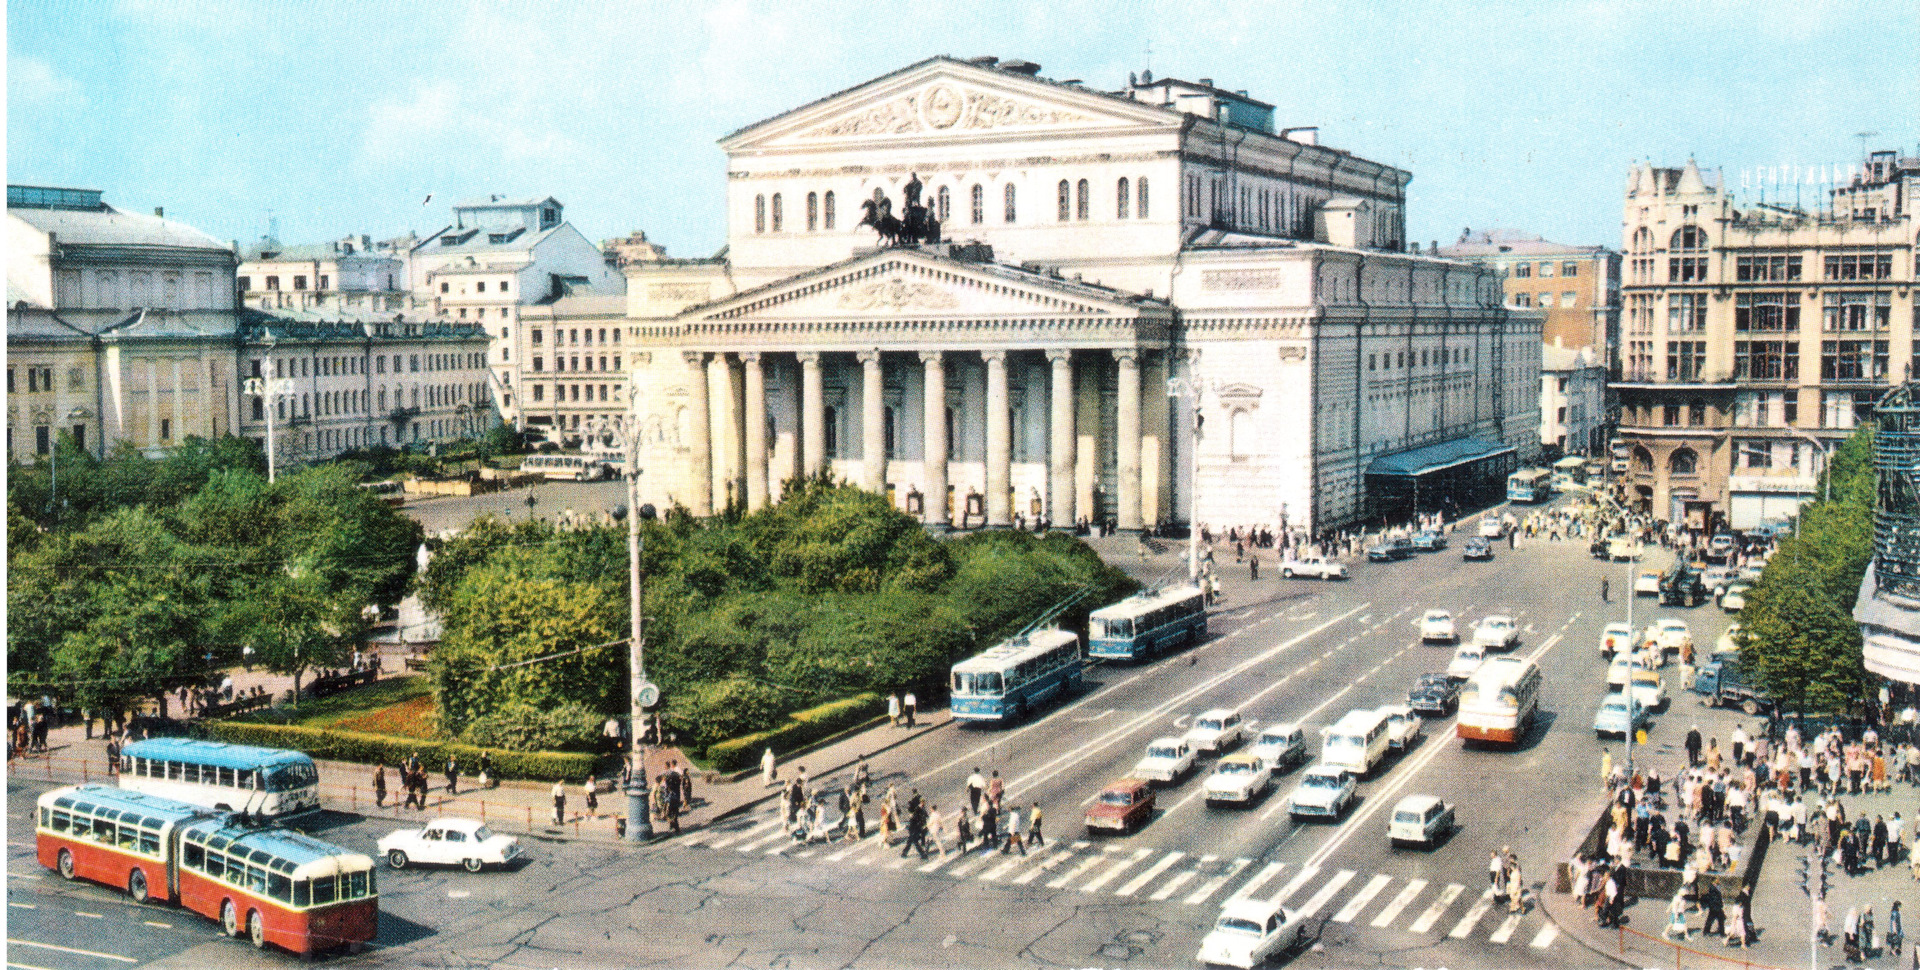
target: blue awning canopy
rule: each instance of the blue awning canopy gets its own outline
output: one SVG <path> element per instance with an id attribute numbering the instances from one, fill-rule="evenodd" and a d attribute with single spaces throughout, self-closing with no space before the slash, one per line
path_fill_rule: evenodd
<path id="1" fill-rule="evenodd" d="M 1467 438 L 1415 448 L 1378 457 L 1369 464 L 1366 471 L 1367 477 L 1415 478 L 1506 455 L 1515 452 L 1514 447 L 1482 438 Z"/>

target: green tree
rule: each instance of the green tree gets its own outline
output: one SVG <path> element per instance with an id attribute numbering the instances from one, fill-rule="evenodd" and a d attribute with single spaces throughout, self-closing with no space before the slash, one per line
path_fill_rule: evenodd
<path id="1" fill-rule="evenodd" d="M 292 677 L 296 698 L 305 674 L 313 669 L 345 667 L 353 650 L 365 641 L 368 624 L 362 609 L 366 601 L 348 591 L 329 591 L 320 577 L 310 572 L 282 572 L 251 585 L 245 595 L 228 600 L 209 629 L 211 638 L 274 672 Z"/>

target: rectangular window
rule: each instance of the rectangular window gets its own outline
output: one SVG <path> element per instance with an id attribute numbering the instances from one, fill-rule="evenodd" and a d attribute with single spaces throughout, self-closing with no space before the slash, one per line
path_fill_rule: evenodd
<path id="1" fill-rule="evenodd" d="M 1549 261 L 1544 261 L 1539 264 L 1539 270 L 1538 274 L 1539 278 L 1551 278 L 1554 274 L 1554 264 Z"/>
<path id="2" fill-rule="evenodd" d="M 486 281 L 482 280 L 476 282 L 476 293 L 486 293 Z"/>
<path id="3" fill-rule="evenodd" d="M 532 389 L 533 395 L 533 400 L 537 402 L 544 400 L 544 386 L 540 384 L 535 384 Z"/>
<path id="4" fill-rule="evenodd" d="M 1832 255 L 1825 257 L 1825 279 L 1839 281 L 1889 279 L 1892 274 L 1892 255 L 1888 253 L 1870 254 Z"/>
<path id="5" fill-rule="evenodd" d="M 1579 263 L 1568 260 L 1561 265 L 1561 276 L 1571 278 L 1578 275 Z"/>
<path id="6" fill-rule="evenodd" d="M 1739 293 L 1736 297 L 1735 318 L 1735 330 L 1742 332 L 1798 332 L 1800 320 L 1800 304 L 1798 295 L 1790 292 Z"/>
<path id="7" fill-rule="evenodd" d="M 506 293 L 510 291 L 509 282 L 508 280 L 500 280 L 498 288 L 499 292 Z"/>
<path id="8" fill-rule="evenodd" d="M 1735 341 L 1735 379 L 1744 378 L 1758 380 L 1789 381 L 1798 380 L 1798 343 L 1793 341 Z"/>
<path id="9" fill-rule="evenodd" d="M 1888 341 L 1856 340 L 1828 340 L 1822 342 L 1822 381 L 1886 380 L 1889 365 Z"/>
<path id="10" fill-rule="evenodd" d="M 278 291 L 280 288 L 280 280 L 278 276 L 272 275 L 266 276 L 266 288 L 270 291 Z"/>
<path id="11" fill-rule="evenodd" d="M 1706 325 L 1708 296 L 1704 293 L 1675 293 L 1668 296 L 1669 318 L 1667 328 L 1669 333 L 1687 333 L 1705 331 Z"/>
<path id="12" fill-rule="evenodd" d="M 1706 341 L 1668 341 L 1667 346 L 1667 378 L 1671 381 L 1693 382 L 1700 379 L 1704 370 L 1706 351 Z"/>
<path id="13" fill-rule="evenodd" d="M 1680 407 L 1676 404 L 1668 404 L 1663 406 L 1663 425 L 1669 427 L 1675 427 L 1680 425 Z"/>
<path id="14" fill-rule="evenodd" d="M 1887 292 L 1827 292 L 1823 298 L 1823 330 L 1830 332 L 1853 332 L 1886 329 L 1890 324 L 1891 294 Z"/>
<path id="15" fill-rule="evenodd" d="M 543 342 L 543 330 L 537 328 L 531 329 L 531 343 L 535 345 L 541 345 Z"/>
<path id="16" fill-rule="evenodd" d="M 1706 257 L 1671 257 L 1669 261 L 1669 282 L 1687 283 L 1692 282 L 1704 282 L 1706 278 L 1707 261 Z"/>
<path id="17" fill-rule="evenodd" d="M 1515 266 L 1514 274 L 1515 278 L 1525 279 L 1531 278 L 1532 270 L 1532 263 L 1520 263 Z"/>
<path id="18" fill-rule="evenodd" d="M 159 436 L 161 440 L 170 440 L 171 423 L 169 418 L 161 418 L 159 424 Z"/>
<path id="19" fill-rule="evenodd" d="M 307 287 L 307 277 L 304 275 L 296 275 L 293 277 L 294 289 L 297 291 L 304 291 Z"/>

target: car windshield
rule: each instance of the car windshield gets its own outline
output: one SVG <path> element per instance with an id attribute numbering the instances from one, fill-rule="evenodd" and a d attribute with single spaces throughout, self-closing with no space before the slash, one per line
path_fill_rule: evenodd
<path id="1" fill-rule="evenodd" d="M 1419 823 L 1422 819 L 1421 814 L 1417 811 L 1400 810 L 1395 812 L 1395 821 L 1402 822 Z"/>
<path id="2" fill-rule="evenodd" d="M 1100 802 L 1105 805 L 1126 806 L 1133 804 L 1133 794 L 1129 791 L 1105 791 L 1100 798 Z"/>
<path id="3" fill-rule="evenodd" d="M 1169 759 L 1177 759 L 1179 756 L 1179 749 L 1175 746 L 1153 746 L 1148 749 L 1148 756 L 1152 758 Z"/>
<path id="4" fill-rule="evenodd" d="M 1217 731 L 1222 729 L 1223 725 L 1222 721 L 1218 719 L 1202 719 L 1196 722 L 1196 728 L 1208 731 Z"/>
<path id="5" fill-rule="evenodd" d="M 1289 738 L 1287 734 L 1263 734 L 1256 743 L 1260 746 L 1273 746 L 1277 747 L 1289 745 Z"/>
<path id="6" fill-rule="evenodd" d="M 1623 698 L 1611 698 L 1603 703 L 1603 711 L 1618 712 L 1624 713 L 1627 707 L 1627 701 Z"/>
<path id="7" fill-rule="evenodd" d="M 1259 936 L 1262 932 L 1261 924 L 1239 917 L 1228 916 L 1222 916 L 1216 924 L 1216 929 L 1226 932 Z"/>
<path id="8" fill-rule="evenodd" d="M 1245 773 L 1250 773 L 1254 770 L 1254 766 L 1245 762 L 1223 762 L 1217 768 L 1217 773 L 1223 775 Z"/>
<path id="9" fill-rule="evenodd" d="M 1306 787 L 1317 788 L 1340 788 L 1339 776 L 1330 774 L 1312 774 L 1305 777 L 1302 784 Z"/>
<path id="10" fill-rule="evenodd" d="M 483 825 L 475 830 L 473 834 L 474 840 L 483 842 L 492 838 L 493 834 L 487 826 Z"/>

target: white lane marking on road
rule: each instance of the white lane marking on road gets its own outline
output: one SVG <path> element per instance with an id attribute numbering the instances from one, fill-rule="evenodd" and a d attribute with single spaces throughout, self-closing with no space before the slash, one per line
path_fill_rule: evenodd
<path id="1" fill-rule="evenodd" d="M 1048 888 L 1057 889 L 1063 888 L 1071 882 L 1083 875 L 1097 865 L 1106 860 L 1107 856 L 1102 853 L 1090 853 L 1082 863 L 1046 884 Z"/>
<path id="2" fill-rule="evenodd" d="M 1418 897 L 1428 884 L 1426 879 L 1413 879 L 1369 924 L 1375 928 L 1387 928 L 1413 900 Z"/>
<path id="3" fill-rule="evenodd" d="M 157 921 L 143 921 L 145 925 L 161 928 L 171 929 L 174 926 L 170 923 Z"/>
<path id="4" fill-rule="evenodd" d="M 1292 622 L 1302 622 L 1316 618 L 1319 615 L 1318 611 L 1312 611 L 1301 615 L 1290 618 Z"/>
<path id="5" fill-rule="evenodd" d="M 1010 881 L 1015 885 L 1027 885 L 1041 875 L 1048 873 L 1062 863 L 1073 857 L 1079 846 L 1078 844 L 1055 852 L 1036 866 Z"/>
<path id="6" fill-rule="evenodd" d="M 1188 882 L 1197 876 L 1198 871 L 1190 869 L 1176 874 L 1149 897 L 1152 901 L 1163 901 L 1171 896 Z"/>
<path id="7" fill-rule="evenodd" d="M 1409 927 L 1409 931 L 1415 933 L 1427 933 L 1451 905 L 1463 892 L 1465 887 L 1460 884 L 1448 884 L 1431 906 Z"/>
<path id="8" fill-rule="evenodd" d="M 957 765 L 976 760 L 1004 743 L 1010 746 L 1012 741 L 1046 723 L 1051 718 L 1042 718 L 1003 735 L 996 740 L 980 746 L 972 751 L 935 768 L 924 772 L 912 780 L 913 784 L 923 783 L 928 779 Z M 1055 716 L 1073 712 L 1146 676 L 1148 671 L 1144 670 L 1063 707 Z"/>
<path id="9" fill-rule="evenodd" d="M 1299 911 L 1299 917 L 1305 919 L 1315 914 L 1327 904 L 1334 895 L 1356 876 L 1353 870 L 1341 870 L 1311 898 L 1303 906 Z"/>
<path id="10" fill-rule="evenodd" d="M 973 872 L 988 865 L 993 859 L 994 851 L 989 849 L 978 852 L 975 858 L 970 859 L 955 866 L 947 875 L 957 879 L 964 879 Z"/>
<path id="11" fill-rule="evenodd" d="M 1355 919 L 1368 903 L 1391 883 L 1392 877 L 1385 875 L 1375 875 L 1366 886 L 1332 917 L 1333 922 L 1350 923 Z"/>
<path id="12" fill-rule="evenodd" d="M 1372 615 L 1370 613 L 1359 618 L 1356 622 L 1363 625 L 1372 620 Z"/>
<path id="13" fill-rule="evenodd" d="M 1286 863 L 1273 862 L 1268 864 L 1262 869 L 1250 880 L 1229 896 L 1229 902 L 1249 898 L 1261 887 L 1274 878 L 1286 868 Z"/>
<path id="14" fill-rule="evenodd" d="M 10 907 L 30 910 L 37 909 L 37 905 L 11 902 L 9 904 Z"/>
<path id="15" fill-rule="evenodd" d="M 991 882 L 996 881 L 1014 869 L 1033 860 L 1023 857 L 1014 857 L 989 870 L 982 873 L 978 878 L 982 881 Z"/>
<path id="16" fill-rule="evenodd" d="M 1236 875 L 1250 865 L 1252 860 L 1247 858 L 1237 858 L 1225 872 L 1216 876 L 1204 883 L 1183 901 L 1186 906 L 1199 905 L 1214 894 Z"/>
<path id="17" fill-rule="evenodd" d="M 1543 949 L 1551 945 L 1558 938 L 1559 930 L 1556 924 L 1549 920 L 1532 940 L 1528 946 L 1537 949 Z"/>
<path id="18" fill-rule="evenodd" d="M 1073 718 L 1074 721 L 1082 723 L 1089 723 L 1098 721 L 1114 713 L 1116 708 L 1107 708 L 1099 714 L 1089 717 L 1083 717 Z"/>
<path id="19" fill-rule="evenodd" d="M 708 844 L 709 848 L 717 850 L 725 848 L 743 839 L 757 839 L 768 831 L 781 825 L 784 820 L 777 814 L 765 822 L 757 823 L 742 829 L 731 832 L 724 838 L 717 839 Z"/>
<path id="20" fill-rule="evenodd" d="M 1446 749 L 1447 745 L 1435 743 L 1418 755 L 1393 781 L 1377 791 L 1370 792 L 1359 810 L 1354 812 L 1307 862 L 1312 865 L 1321 865 L 1349 839 L 1377 812 L 1390 803 L 1394 795 Z M 1435 731 L 1436 736 L 1442 735 L 1442 731 Z"/>
<path id="21" fill-rule="evenodd" d="M 52 968 L 41 967 L 37 965 L 21 963 L 9 960 L 6 964 L 7 970 L 52 970 Z"/>
<path id="22" fill-rule="evenodd" d="M 99 959 L 114 960 L 129 963 L 136 963 L 141 962 L 133 958 L 114 954 L 75 948 L 9 937 L 6 942 L 14 946 L 25 946 L 90 957 Z"/>
<path id="23" fill-rule="evenodd" d="M 965 858 L 965 854 L 943 854 L 935 857 L 933 861 L 924 863 L 916 867 L 916 871 L 922 873 L 931 873 L 961 858 Z"/>
<path id="24" fill-rule="evenodd" d="M 1185 852 L 1173 851 L 1168 853 L 1151 867 L 1115 892 L 1115 896 L 1133 896 L 1144 886 L 1180 860 L 1185 857 Z"/>
<path id="25" fill-rule="evenodd" d="M 104 914 L 85 911 L 74 911 L 74 915 L 86 918 L 101 919 L 105 919 Z"/>
<path id="26" fill-rule="evenodd" d="M 1270 902 L 1276 904 L 1282 904 L 1289 899 L 1307 882 L 1318 874 L 1320 870 L 1318 866 L 1304 866 L 1290 882 L 1271 898 Z"/>
<path id="27" fill-rule="evenodd" d="M 1080 886 L 1081 891 L 1090 893 L 1099 891 L 1115 879 L 1119 874 L 1137 864 L 1152 854 L 1153 850 L 1143 848 L 1135 851 L 1132 856 L 1122 861 L 1091 881 Z"/>
<path id="28" fill-rule="evenodd" d="M 1521 921 L 1523 914 L 1518 912 L 1512 912 L 1508 917 L 1487 940 L 1491 943 L 1498 944 L 1505 944 L 1509 942 Z"/>
<path id="29" fill-rule="evenodd" d="M 1469 935 L 1475 926 L 1494 902 L 1494 890 L 1490 885 L 1448 934 L 1451 939 L 1462 939 Z"/>
<path id="30" fill-rule="evenodd" d="M 449 899 L 458 899 L 469 898 L 472 892 L 465 890 L 449 890 L 447 894 Z"/>

